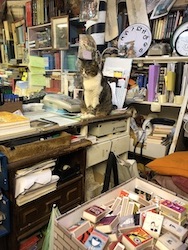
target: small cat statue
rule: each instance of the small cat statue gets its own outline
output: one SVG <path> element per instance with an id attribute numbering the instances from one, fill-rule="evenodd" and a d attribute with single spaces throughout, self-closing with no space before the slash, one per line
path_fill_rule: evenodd
<path id="1" fill-rule="evenodd" d="M 83 88 L 84 92 L 83 99 L 81 107 L 81 118 L 85 119 L 87 118 L 91 118 L 97 116 L 104 117 L 110 114 L 113 108 L 112 101 L 112 94 L 110 85 L 109 85 L 107 80 L 103 75 L 98 63 L 95 59 L 91 60 L 79 59 L 80 61 L 80 73 L 82 74 L 83 80 Z"/>

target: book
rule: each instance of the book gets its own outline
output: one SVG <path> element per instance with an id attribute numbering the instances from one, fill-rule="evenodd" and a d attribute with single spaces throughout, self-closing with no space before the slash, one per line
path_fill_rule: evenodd
<path id="1" fill-rule="evenodd" d="M 155 245 L 159 250 L 172 250 L 177 249 L 183 245 L 183 243 L 175 236 L 169 232 L 166 233 L 159 237 Z"/>
<path id="2" fill-rule="evenodd" d="M 146 216 L 143 223 L 143 229 L 147 232 L 154 238 L 158 238 L 161 232 L 162 226 L 163 224 L 164 216 L 153 212 L 148 211 L 146 214 Z"/>
<path id="3" fill-rule="evenodd" d="M 140 214 L 134 214 L 130 215 L 127 215 L 119 218 L 119 220 L 118 231 L 123 232 L 126 230 L 131 229 L 135 228 L 133 227 L 138 227 L 142 226 L 140 224 Z"/>
<path id="4" fill-rule="evenodd" d="M 106 233 L 111 233 L 113 229 L 114 228 L 118 225 L 119 221 L 119 217 L 116 215 L 109 215 L 104 217 L 96 224 L 95 228 L 100 231 Z"/>
<path id="5" fill-rule="evenodd" d="M 184 217 L 185 217 L 186 213 L 186 208 L 176 203 L 169 200 L 165 200 L 160 203 L 160 209 L 162 213 L 164 213 L 168 214 L 176 219 L 180 220 L 181 219 Z"/>
<path id="6" fill-rule="evenodd" d="M 153 241 L 153 237 L 144 230 L 143 228 L 139 227 L 137 228 L 135 228 L 125 233 L 123 233 L 121 242 L 124 244 L 127 249 L 132 250 L 141 250 L 147 247 L 152 245 Z"/>
<path id="7" fill-rule="evenodd" d="M 186 216 L 182 217 L 184 218 L 178 219 L 173 216 L 171 215 L 173 214 L 165 213 L 160 211 L 159 214 L 163 215 L 164 217 L 170 219 L 171 220 L 179 225 L 184 226 L 187 220 Z"/>
<path id="8" fill-rule="evenodd" d="M 20 115 L 15 114 L 10 112 L 5 111 L 1 111 L 0 114 L 0 135 L 2 135 L 16 133 L 31 129 L 30 125 L 30 121 L 27 117 Z"/>
<path id="9" fill-rule="evenodd" d="M 89 229 L 79 236 L 76 238 L 83 244 L 86 242 L 94 228 L 94 226 L 91 226 Z"/>
<path id="10" fill-rule="evenodd" d="M 184 226 L 179 225 L 171 220 L 167 218 L 164 218 L 163 224 L 162 227 L 162 233 L 164 233 L 169 232 L 173 234 L 177 237 L 180 239 L 178 240 L 184 241 L 188 234 L 188 229 L 183 227 Z"/>
<path id="11" fill-rule="evenodd" d="M 127 210 L 129 201 L 129 197 L 125 196 L 122 197 L 122 202 L 120 212 L 120 217 L 122 217 L 126 215 Z"/>
<path id="12" fill-rule="evenodd" d="M 148 82 L 148 101 L 152 101 L 151 102 L 155 100 L 156 96 L 156 88 L 158 83 L 160 70 L 160 66 L 158 65 L 149 65 Z"/>
<path id="13" fill-rule="evenodd" d="M 77 238 L 82 235 L 88 230 L 91 228 L 91 224 L 90 221 L 81 220 L 79 221 L 68 228 L 68 231 L 76 238 Z"/>
<path id="14" fill-rule="evenodd" d="M 135 189 L 135 194 L 136 192 L 139 196 L 140 197 L 148 201 L 150 201 L 152 199 L 153 193 L 153 192 L 149 190 L 139 186 L 136 186 Z M 147 139 L 149 137 L 148 135 Z"/>
<path id="15" fill-rule="evenodd" d="M 101 250 L 105 248 L 103 247 L 105 247 L 107 243 L 109 238 L 108 239 L 108 235 L 99 231 L 94 228 L 90 235 L 84 244 L 84 245 L 87 249 L 91 249 L 96 250 L 94 249 Z"/>
<path id="16" fill-rule="evenodd" d="M 31 27 L 32 25 L 32 4 L 31 0 L 25 3 L 25 23 L 27 27 Z"/>
<path id="17" fill-rule="evenodd" d="M 125 248 L 125 246 L 119 242 L 118 242 L 114 248 L 114 250 L 124 250 Z"/>
<path id="18" fill-rule="evenodd" d="M 96 205 L 94 205 L 90 207 L 83 211 L 83 215 L 82 216 L 83 218 L 88 220 L 94 223 L 96 223 L 104 217 L 106 213 L 106 210 L 103 208 Z"/>

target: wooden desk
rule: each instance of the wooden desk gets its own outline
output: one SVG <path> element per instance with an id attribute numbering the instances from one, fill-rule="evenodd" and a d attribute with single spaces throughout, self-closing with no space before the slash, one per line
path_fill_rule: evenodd
<path id="1" fill-rule="evenodd" d="M 10 210 L 11 232 L 3 239 L 0 238 L 0 242 L 5 243 L 5 241 L 7 246 L 3 250 L 18 250 L 20 242 L 39 230 L 48 223 L 52 207 L 55 202 L 62 214 L 82 203 L 85 201 L 85 185 L 86 163 L 87 149 L 92 143 L 88 140 L 83 139 L 79 142 L 71 143 L 70 146 L 59 148 L 46 154 L 43 153 L 35 155 L 31 158 L 22 160 L 8 161 L 7 167 L 8 175 L 8 190 L 3 190 L 3 192 L 10 201 Z M 79 171 L 72 178 L 65 181 L 59 181 L 56 190 L 49 193 L 37 199 L 20 206 L 16 205 L 16 200 L 14 196 L 15 192 L 15 174 L 17 170 L 29 167 L 36 163 L 53 158 L 57 159 L 56 169 L 67 164 L 74 168 L 75 167 L 79 166 Z M 45 130 L 37 131 L 17 137 L 13 139 L 1 140 L 0 144 L 6 146 L 11 146 L 25 145 L 25 143 L 30 143 L 38 141 L 41 138 L 52 136 L 65 131 L 70 132 L 73 130 L 80 130 L 84 127 L 94 123 L 117 120 L 127 119 L 131 115 L 127 114 L 123 114 L 119 115 L 113 115 L 103 118 L 97 118 L 88 120 L 80 121 L 76 124 L 72 126 L 67 126 L 59 127 L 57 126 L 49 128 Z"/>

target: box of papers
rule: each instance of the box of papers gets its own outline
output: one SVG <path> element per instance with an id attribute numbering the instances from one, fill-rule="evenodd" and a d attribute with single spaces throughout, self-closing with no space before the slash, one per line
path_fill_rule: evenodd
<path id="1" fill-rule="evenodd" d="M 157 197 L 161 199 L 161 201 L 164 199 L 178 202 L 180 204 L 188 204 L 188 201 L 182 197 L 177 196 L 176 194 L 171 192 L 166 189 L 162 188 L 162 187 L 138 177 L 129 180 L 99 196 L 95 197 L 95 198 L 72 210 L 62 215 L 55 220 L 54 246 L 54 249 L 63 249 L 68 247 L 72 249 L 86 249 L 85 247 L 79 240 L 72 236 L 68 230 L 70 226 L 76 223 L 82 218 L 84 210 L 94 205 L 102 206 L 108 211 L 106 207 L 109 201 L 116 200 L 117 198 L 122 196 L 122 190 L 126 190 L 125 194 L 133 193 L 136 187 L 141 187 L 145 190 L 149 190 L 153 193 L 153 197 Z M 107 245 L 108 248 L 108 243 L 110 243 L 110 236 Z M 118 215 L 117 208 L 114 214 L 116 211 Z"/>

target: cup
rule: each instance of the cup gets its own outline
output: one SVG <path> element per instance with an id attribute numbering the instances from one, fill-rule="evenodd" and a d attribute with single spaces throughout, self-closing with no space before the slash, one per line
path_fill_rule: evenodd
<path id="1" fill-rule="evenodd" d="M 183 103 L 184 96 L 179 95 L 175 95 L 174 98 L 174 103 L 180 105 Z"/>
<path id="2" fill-rule="evenodd" d="M 160 94 L 158 97 L 158 102 L 161 104 L 168 102 L 167 101 L 166 95 L 164 94 Z"/>

